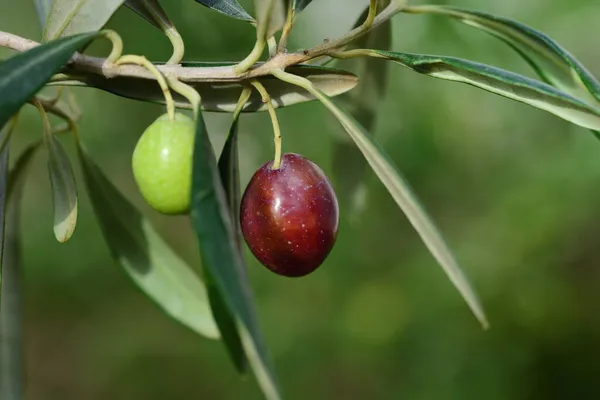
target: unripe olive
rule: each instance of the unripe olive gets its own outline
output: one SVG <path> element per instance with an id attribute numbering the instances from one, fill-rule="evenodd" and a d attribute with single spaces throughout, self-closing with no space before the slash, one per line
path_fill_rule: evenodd
<path id="1" fill-rule="evenodd" d="M 134 178 L 144 199 L 158 212 L 171 215 L 183 214 L 189 212 L 195 129 L 194 121 L 187 115 L 176 113 L 174 120 L 170 121 L 167 114 L 161 116 L 148 127 L 139 139 L 134 150 L 132 158 L 132 167 Z"/>

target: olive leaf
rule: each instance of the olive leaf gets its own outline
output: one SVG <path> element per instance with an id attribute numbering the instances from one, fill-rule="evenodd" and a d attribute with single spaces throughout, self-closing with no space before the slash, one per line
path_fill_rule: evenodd
<path id="1" fill-rule="evenodd" d="M 191 221 L 197 236 L 204 269 L 210 275 L 229 313 L 237 324 L 243 346 L 261 388 L 266 398 L 272 400 L 281 398 L 275 376 L 274 369 L 260 330 L 249 284 L 246 277 L 240 248 L 213 149 L 209 139 L 201 112 L 198 112 L 196 134 L 194 145 L 191 205 Z"/>
<path id="2" fill-rule="evenodd" d="M 235 229 L 238 234 L 238 239 L 241 244 L 241 231 L 239 217 L 239 209 L 241 197 L 240 188 L 238 142 L 238 123 L 240 115 L 243 109 L 251 95 L 251 89 L 245 88 L 240 95 L 237 106 L 232 115 L 232 120 L 227 137 L 226 141 L 223 147 L 218 163 L 219 170 L 226 196 L 227 196 L 229 208 L 231 212 Z"/>
<path id="3" fill-rule="evenodd" d="M 332 112 L 361 151 L 373 170 L 397 203 L 420 236 L 429 250 L 444 270 L 484 328 L 489 325 L 479 299 L 435 225 L 421 205 L 410 187 L 389 157 L 373 138 L 354 118 L 339 107 L 328 97 L 317 89 L 313 89 L 314 93 L 325 106 Z"/>
<path id="4" fill-rule="evenodd" d="M 86 86 L 98 88 L 123 97 L 157 103 L 164 104 L 164 96 L 155 81 L 131 76 L 123 76 L 108 78 L 94 74 L 81 74 L 69 81 L 63 81 L 56 84 L 71 86 Z M 202 110 L 231 113 L 235 110 L 239 93 L 248 83 L 243 81 L 237 82 L 221 82 L 209 80 L 195 80 L 191 82 L 181 79 L 196 89 L 202 97 Z M 315 85 L 330 96 L 336 96 L 346 92 L 354 87 L 358 82 L 358 78 L 352 73 L 336 69 L 306 65 L 297 65 L 286 69 L 291 73 L 307 78 Z M 305 91 L 271 76 L 257 78 L 269 92 L 275 107 L 279 108 L 291 105 L 314 100 L 314 97 Z M 254 112 L 267 110 L 265 104 L 257 93 L 253 93 L 244 108 L 244 112 Z M 206 68 L 227 65 L 233 65 L 233 63 L 207 63 L 187 62 L 182 65 L 188 68 Z M 189 102 L 183 97 L 173 92 L 176 105 L 180 108 L 190 108 Z"/>
<path id="5" fill-rule="evenodd" d="M 551 113 L 561 118 L 580 126 L 594 130 L 600 130 L 600 109 L 588 104 L 545 83 L 508 71 L 487 65 L 452 57 L 426 55 L 374 50 L 359 50 L 362 54 L 378 58 L 391 60 L 409 69 L 422 74 L 441 79 L 466 83 L 485 90 L 532 106 Z"/>
<path id="6" fill-rule="evenodd" d="M 313 0 L 293 0 L 293 8 L 296 14 L 300 12 L 310 4 Z"/>
<path id="7" fill-rule="evenodd" d="M 52 4 L 53 0 L 33 0 L 41 29 L 44 30 Z"/>
<path id="8" fill-rule="evenodd" d="M 167 26 L 171 27 L 174 26 L 158 0 L 125 0 L 125 5 L 156 27 L 162 30 L 162 26 Z"/>
<path id="9" fill-rule="evenodd" d="M 66 242 L 72 235 L 75 229 L 78 215 L 78 206 L 77 189 L 74 174 L 68 157 L 63 147 L 56 137 L 50 131 L 45 136 L 45 143 L 48 153 L 48 161 L 47 165 L 52 189 L 54 209 L 54 232 L 56 239 L 60 242 Z"/>
<path id="10" fill-rule="evenodd" d="M 98 31 L 103 27 L 118 8 L 123 4 L 124 0 L 104 0 L 100 1 L 80 0 L 54 0 L 50 9 L 43 34 L 43 41 L 47 42 L 62 37 L 76 34 L 86 32 Z"/>
<path id="11" fill-rule="evenodd" d="M 257 31 L 260 35 L 262 32 L 265 36 L 261 39 L 265 40 L 269 38 L 282 28 L 285 23 L 288 8 L 290 0 L 254 0 L 256 20 L 257 20 Z"/>
<path id="12" fill-rule="evenodd" d="M 55 73 L 68 62 L 70 58 L 78 49 L 91 41 L 98 34 L 94 33 L 87 33 L 72 36 L 53 41 L 33 48 L 0 62 L 0 102 L 0 126 L 4 126 L 10 117 L 14 115 L 26 101 L 38 92 L 51 77 Z"/>
<path id="13" fill-rule="evenodd" d="M 0 399 L 23 399 L 23 376 L 24 370 L 23 365 L 22 320 L 21 253 L 19 222 L 20 224 L 20 203 L 27 170 L 33 157 L 41 142 L 36 142 L 26 148 L 20 156 L 8 175 L 8 181 L 5 185 L 4 199 L 7 207 L 6 236 L 4 240 L 4 250 L 1 255 L 0 262 L 2 273 L 2 287 L 0 305 Z M 2 168 L 7 167 L 2 159 Z M 7 172 L 3 169 L 2 176 Z"/>
<path id="14" fill-rule="evenodd" d="M 361 78 L 356 88 L 340 96 L 340 101 L 354 118 L 370 133 L 374 135 L 376 121 L 382 101 L 386 93 L 389 69 L 390 65 L 368 57 L 339 60 L 335 63 L 336 68 L 352 72 Z M 343 135 L 344 140 L 337 140 L 333 149 L 333 169 L 336 176 L 337 188 L 342 198 L 352 201 L 352 211 L 349 215 L 356 218 L 365 204 L 364 199 L 360 200 L 359 193 L 366 193 L 365 184 L 363 177 L 366 171 L 367 164 L 363 157 L 353 144 L 347 142 L 347 136 Z M 347 49 L 356 48 L 376 48 L 385 51 L 391 47 L 392 37 L 392 27 L 390 19 L 357 40 Z M 364 22 L 368 14 L 369 8 L 367 6 L 353 27 L 358 27 Z M 378 0 L 378 12 L 390 5 L 390 0 Z"/>
<path id="15" fill-rule="evenodd" d="M 219 172 L 227 199 L 238 246 L 241 253 L 242 241 L 239 214 L 240 200 L 241 196 L 240 189 L 238 142 L 238 121 L 243 106 L 247 101 L 251 93 L 251 89 L 244 89 L 241 94 L 235 111 L 232 116 L 232 121 L 225 144 L 218 162 Z M 216 321 L 231 358 L 239 372 L 244 372 L 247 368 L 247 359 L 235 321 L 228 311 L 224 300 L 220 295 L 213 279 L 207 280 L 207 288 L 211 302 L 211 306 Z"/>
<path id="16" fill-rule="evenodd" d="M 195 0 L 199 3 L 207 7 L 224 14 L 230 17 L 237 19 L 249 21 L 254 21 L 254 18 L 246 12 L 244 8 L 240 5 L 238 1 L 234 0 Z"/>
<path id="17" fill-rule="evenodd" d="M 5 222 L 6 212 L 7 190 L 8 173 L 9 163 L 8 157 L 9 155 L 9 149 L 6 145 L 0 152 L 0 268 L 2 264 L 2 259 L 4 238 Z M 0 131 L 0 139 L 3 143 L 8 141 L 9 132 L 10 126 L 4 126 Z M 1 278 L 1 267 L 0 269 L 0 280 Z"/>
<path id="18" fill-rule="evenodd" d="M 524 58 L 544 81 L 577 98 L 592 105 L 598 106 L 600 102 L 600 83 L 578 60 L 559 44 L 545 34 L 519 22 L 509 19 L 477 11 L 469 10 L 456 7 L 427 5 L 428 6 L 413 6 L 404 8 L 402 12 L 411 13 L 427 13 L 444 15 L 456 19 L 461 22 L 489 33 L 501 39 L 515 50 Z"/>
<path id="19" fill-rule="evenodd" d="M 205 286 L 198 276 L 168 245 L 153 228 L 150 223 L 119 191 L 106 177 L 88 154 L 80 142 L 78 152 L 88 194 L 105 240 L 115 261 L 121 264 L 135 283 L 169 315 L 194 331 L 208 338 L 215 339 L 220 336 L 209 306 Z"/>
<path id="20" fill-rule="evenodd" d="M 502 40 L 512 48 L 529 64 L 542 80 L 575 97 L 593 106 L 600 108 L 600 83 L 580 62 L 558 43 L 543 33 L 519 22 L 486 13 L 447 6 L 418 6 L 406 8 L 402 11 L 409 13 L 428 13 L 445 15 L 458 20 L 468 25 L 485 31 Z M 592 130 L 596 137 L 600 139 L 600 132 Z"/>
<path id="21" fill-rule="evenodd" d="M 12 134 L 13 129 L 11 129 L 10 125 L 8 125 L 1 128 L 0 133 L 0 154 L 4 152 L 4 151 L 8 146 L 10 138 Z M 13 123 L 15 122 L 8 123 L 10 124 L 15 124 Z M 14 120 L 16 116 L 12 119 Z"/>
<path id="22" fill-rule="evenodd" d="M 9 123 L 0 129 L 0 150 L 0 280 L 1 278 L 1 270 L 3 249 L 6 214 L 6 208 L 8 199 L 9 161 L 9 148 L 8 144 L 11 136 L 16 126 L 18 116 L 14 116 Z"/>

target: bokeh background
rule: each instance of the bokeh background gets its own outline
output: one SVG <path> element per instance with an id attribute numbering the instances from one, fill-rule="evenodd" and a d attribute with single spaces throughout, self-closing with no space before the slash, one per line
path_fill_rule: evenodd
<path id="1" fill-rule="evenodd" d="M 324 265 L 311 276 L 295 280 L 274 276 L 249 256 L 248 267 L 261 322 L 286 399 L 378 399 L 445 400 L 600 399 L 600 144 L 590 133 L 542 111 L 464 85 L 432 79 L 392 65 L 388 91 L 375 130 L 378 139 L 399 166 L 441 228 L 482 299 L 493 327 L 484 333 L 387 192 L 371 172 L 367 176 L 368 199 L 361 213 L 350 212 L 350 198 L 340 198 L 342 218 L 337 245 Z M 57 244 L 52 233 L 51 201 L 44 154 L 39 154 L 25 190 L 23 222 L 24 272 L 24 316 L 27 400 L 258 399 L 262 397 L 252 377 L 240 381 L 221 344 L 198 336 L 168 317 L 138 290 L 120 267 L 111 260 L 81 185 L 80 218 L 74 237 L 66 244 Z M 75 90 L 83 114 L 82 137 L 102 167 L 135 204 L 141 206 L 167 240 L 188 260 L 198 266 L 197 248 L 187 218 L 166 218 L 151 211 L 143 202 L 133 183 L 129 159 L 138 136 L 164 109 L 88 89 Z M 454 0 L 450 3 L 508 16 L 542 30 L 565 46 L 594 73 L 600 76 L 600 51 L 595 31 L 600 15 L 598 0 L 506 0 L 502 1 Z M 453 55 L 489 63 L 530 75 L 526 64 L 504 44 L 481 32 L 438 17 L 399 14 L 394 21 L 394 50 Z M 254 43 L 254 30 L 248 25 L 217 14 L 189 0 L 162 2 L 187 42 L 186 60 L 229 61 L 242 59 Z M 279 110 L 286 151 L 298 152 L 317 162 L 336 183 L 331 157 L 337 125 L 319 104 L 310 103 Z M 316 0 L 301 16 L 289 47 L 302 48 L 342 33 L 352 25 L 367 1 L 359 0 Z M 124 37 L 127 52 L 145 54 L 152 60 L 165 60 L 170 54 L 169 43 L 159 32 L 125 8 L 108 23 Z M 267 114 L 244 115 L 240 126 L 242 182 L 272 156 L 272 132 Z M 41 35 L 31 1 L 0 0 L 0 29 L 38 40 Z M 13 155 L 41 133 L 40 119 L 28 107 L 15 135 Z M 221 151 L 229 121 L 229 115 L 206 115 L 215 150 Z M 108 46 L 99 42 L 90 50 L 101 55 Z"/>

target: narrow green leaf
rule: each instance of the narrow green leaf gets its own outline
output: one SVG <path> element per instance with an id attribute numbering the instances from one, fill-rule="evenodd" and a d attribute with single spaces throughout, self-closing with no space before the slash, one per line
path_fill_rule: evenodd
<path id="1" fill-rule="evenodd" d="M 373 50 L 365 50 L 364 54 L 394 61 L 399 64 L 416 72 L 441 79 L 466 83 L 485 90 L 532 106 L 549 112 L 577 125 L 594 130 L 600 130 L 600 109 L 590 105 L 547 84 L 527 77 L 504 70 L 486 65 L 452 57 L 436 56 Z"/>
<path id="2" fill-rule="evenodd" d="M 237 19 L 249 21 L 254 21 L 254 18 L 248 14 L 242 6 L 235 0 L 195 0 L 199 3 L 207 7 L 224 14 L 230 17 Z"/>
<path id="3" fill-rule="evenodd" d="M 206 286 L 211 308 L 223 342 L 232 361 L 237 371 L 241 374 L 247 373 L 247 366 L 248 362 L 237 326 L 236 322 L 230 313 L 224 299 L 223 299 L 215 282 L 212 272 L 207 270 L 205 273 Z"/>
<path id="4" fill-rule="evenodd" d="M 245 89 L 240 96 L 237 107 L 232 116 L 232 121 L 225 144 L 218 162 L 219 172 L 227 200 L 239 251 L 242 252 L 242 240 L 239 216 L 240 199 L 241 199 L 239 170 L 238 153 L 238 120 L 243 106 L 247 101 L 251 93 L 251 89 Z M 247 359 L 234 318 L 228 311 L 225 301 L 221 296 L 211 274 L 206 274 L 212 278 L 207 280 L 207 287 L 212 309 L 220 331 L 231 358 L 239 372 L 244 373 L 247 368 Z M 243 269 L 247 268 L 242 257 Z"/>
<path id="5" fill-rule="evenodd" d="M 334 65 L 338 68 L 352 72 L 361 78 L 356 88 L 340 96 L 340 101 L 355 119 L 371 134 L 375 134 L 375 127 L 379 109 L 386 92 L 390 64 L 368 57 L 340 60 Z M 337 186 L 342 199 L 348 199 L 352 201 L 352 213 L 348 214 L 355 218 L 359 213 L 366 202 L 357 194 L 366 193 L 363 177 L 367 168 L 367 164 L 364 158 L 352 143 L 340 140 L 333 147 L 333 168 L 336 178 Z M 392 37 L 392 27 L 390 19 L 357 40 L 347 49 L 356 48 L 376 48 L 382 50 L 387 50 L 391 47 Z M 355 27 L 360 26 L 365 20 L 368 14 L 368 5 L 356 22 Z M 390 4 L 390 0 L 379 0 L 378 5 L 378 13 Z"/>
<path id="6" fill-rule="evenodd" d="M 458 20 L 468 25 L 485 31 L 501 39 L 519 53 L 533 68 L 543 80 L 559 89 L 592 105 L 598 106 L 600 102 L 600 83 L 580 62 L 558 43 L 543 33 L 521 23 L 505 18 L 481 12 L 464 9 L 456 7 L 427 5 L 423 6 L 407 7 L 403 11 L 409 13 L 427 13 L 444 15 Z"/>
<path id="7" fill-rule="evenodd" d="M 125 5 L 129 8 L 134 11 L 145 19 L 157 28 L 162 30 L 162 25 L 171 26 L 172 28 L 173 24 L 160 4 L 158 0 L 125 0 Z M 160 21 L 156 18 L 158 18 L 156 14 L 160 15 Z M 155 12 L 150 11 L 155 9 Z"/>
<path id="8" fill-rule="evenodd" d="M 542 80 L 579 99 L 600 109 L 600 83 L 580 62 L 558 43 L 543 33 L 521 23 L 505 18 L 481 12 L 446 6 L 417 6 L 404 9 L 407 13 L 429 13 L 445 15 L 458 20 L 466 24 L 489 33 L 503 41 L 516 51 L 533 69 Z M 600 132 L 592 130 L 596 138 L 600 139 Z"/>
<path id="9" fill-rule="evenodd" d="M 1 255 L 0 261 L 2 272 L 2 287 L 0 303 L 0 398 L 10 400 L 18 400 L 23 398 L 23 375 L 24 371 L 23 364 L 22 305 L 20 227 L 20 202 L 26 174 L 30 162 L 35 152 L 39 147 L 39 143 L 31 145 L 22 153 L 9 175 L 5 199 L 7 208 L 6 235 L 4 239 L 4 250 Z M 7 166 L 2 161 L 3 167 Z"/>
<path id="10" fill-rule="evenodd" d="M 15 202 L 10 202 L 7 207 L 9 211 L 6 223 L 6 235 L 2 257 L 2 273 L 0 309 L 0 398 L 10 400 L 19 400 L 23 398 L 23 355 L 22 320 L 22 296 L 21 277 L 19 231 L 18 220 L 20 215 L 19 204 Z"/>
<path id="11" fill-rule="evenodd" d="M 41 29 L 44 30 L 48 17 L 53 0 L 33 0 Z"/>
<path id="12" fill-rule="evenodd" d="M 257 26 L 257 31 L 265 33 L 263 39 L 268 39 L 281 29 L 285 23 L 289 2 L 291 0 L 254 0 L 255 9 L 255 13 L 258 25 Z"/>
<path id="13" fill-rule="evenodd" d="M 9 125 L 2 128 L 0 136 L 0 153 L 4 152 L 5 148 L 7 148 L 10 140 L 10 136 L 12 135 L 12 130 L 8 128 L 10 127 L 10 122 Z"/>
<path id="14" fill-rule="evenodd" d="M 212 339 L 218 338 L 219 334 L 210 309 L 204 284 L 194 271 L 176 254 L 152 227 L 150 223 L 118 190 L 105 176 L 80 143 L 78 152 L 88 193 L 105 240 L 114 259 L 121 264 L 135 283 L 168 314 L 197 333 Z"/>
<path id="15" fill-rule="evenodd" d="M 68 62 L 73 53 L 91 41 L 97 35 L 93 33 L 87 33 L 64 38 L 38 46 L 0 62 L 0 100 L 0 126 L 4 126 L 8 119 L 18 111 L 24 103 L 38 92 L 51 77 L 55 73 Z"/>
<path id="16" fill-rule="evenodd" d="M 273 367 L 260 330 L 249 285 L 245 273 L 241 253 L 236 238 L 236 234 L 212 146 L 207 134 L 202 114 L 198 112 L 196 135 L 194 147 L 193 176 L 191 200 L 191 217 L 193 226 L 197 234 L 204 269 L 211 275 L 217 289 L 229 312 L 237 323 L 244 348 L 259 383 L 267 399 L 281 399 Z"/>
<path id="17" fill-rule="evenodd" d="M 98 31 L 103 27 L 118 8 L 123 4 L 124 0 L 104 0 L 100 1 L 86 0 L 54 0 L 51 7 L 43 34 L 43 41 L 47 42 L 62 37 L 87 32 Z"/>
<path id="18" fill-rule="evenodd" d="M 228 135 L 218 162 L 219 171 L 227 199 L 235 230 L 241 244 L 241 231 L 239 217 L 239 208 L 241 199 L 238 155 L 238 123 L 240 115 L 251 94 L 251 89 L 245 89 L 240 96 L 238 100 L 238 107 L 234 110 Z"/>
<path id="19" fill-rule="evenodd" d="M 1 269 L 3 249 L 5 225 L 6 210 L 7 194 L 7 187 L 9 163 L 8 157 L 9 153 L 9 147 L 5 146 L 0 152 L 0 280 L 1 278 Z M 0 131 L 0 140 L 4 141 L 9 135 L 9 126 L 4 126 Z M 8 142 L 7 138 L 5 142 Z"/>
<path id="20" fill-rule="evenodd" d="M 397 203 L 420 236 L 431 253 L 436 259 L 460 293 L 484 328 L 488 328 L 488 321 L 478 298 L 434 223 L 420 204 L 412 190 L 389 157 L 368 132 L 351 116 L 345 112 L 323 93 L 316 91 L 321 101 L 337 118 L 363 154 L 371 167 Z"/>
<path id="21" fill-rule="evenodd" d="M 4 233 L 6 214 L 6 208 L 8 200 L 9 188 L 9 171 L 8 173 L 9 165 L 9 142 L 17 122 L 18 116 L 13 117 L 7 125 L 3 126 L 0 130 L 0 212 L 0 280 L 1 278 L 1 269 L 4 238 Z"/>
<path id="22" fill-rule="evenodd" d="M 78 207 L 77 188 L 73 171 L 68 157 L 63 147 L 56 137 L 50 133 L 46 137 L 45 143 L 48 153 L 48 170 L 52 189 L 54 209 L 54 233 L 57 240 L 62 243 L 66 242 L 72 235 L 75 229 L 78 215 Z"/>
<path id="23" fill-rule="evenodd" d="M 164 104 L 164 96 L 155 81 L 133 77 L 123 77 L 107 78 L 93 74 L 87 74 L 66 82 L 60 82 L 60 85 L 79 86 L 91 86 L 123 97 L 157 103 Z M 220 82 L 212 80 L 195 81 L 191 82 L 181 79 L 193 87 L 202 95 L 202 107 L 203 111 L 227 112 L 232 113 L 235 109 L 240 91 L 248 85 L 248 81 L 232 82 Z M 346 92 L 356 86 L 358 79 L 354 74 L 336 69 L 306 65 L 300 65 L 287 68 L 290 73 L 307 78 L 316 86 L 330 96 L 336 96 Z M 314 97 L 305 91 L 271 76 L 266 76 L 257 79 L 263 84 L 270 94 L 276 108 L 283 107 L 314 100 Z M 258 93 L 253 93 L 245 107 L 244 112 L 266 111 L 266 106 Z M 216 63 L 182 63 L 187 68 L 205 68 L 232 64 Z M 177 107 L 184 108 L 190 108 L 189 102 L 185 98 L 173 93 Z"/>
<path id="24" fill-rule="evenodd" d="M 293 6 L 295 13 L 298 13 L 305 9 L 313 0 L 294 0 Z"/>

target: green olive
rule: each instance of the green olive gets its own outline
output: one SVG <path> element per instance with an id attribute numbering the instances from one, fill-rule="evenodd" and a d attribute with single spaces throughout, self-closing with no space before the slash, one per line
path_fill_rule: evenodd
<path id="1" fill-rule="evenodd" d="M 167 114 L 161 116 L 147 128 L 138 141 L 134 150 L 132 158 L 132 167 L 134 178 L 144 199 L 158 212 L 170 215 L 189 213 L 195 127 L 194 121 L 186 115 L 176 112 L 174 120 L 170 121 Z"/>

